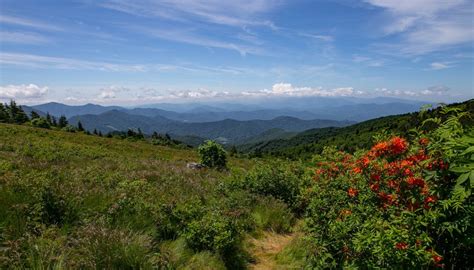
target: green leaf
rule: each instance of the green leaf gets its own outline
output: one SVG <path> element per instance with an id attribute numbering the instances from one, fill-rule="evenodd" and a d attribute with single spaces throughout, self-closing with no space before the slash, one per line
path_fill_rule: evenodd
<path id="1" fill-rule="evenodd" d="M 466 155 L 466 154 L 474 152 L 474 146 L 472 146 L 468 147 L 463 153 L 460 154 L 462 155 Z"/>
<path id="2" fill-rule="evenodd" d="M 461 175 L 457 178 L 456 185 L 462 185 L 465 181 L 466 183 L 466 180 L 470 178 L 471 172 L 466 172 L 468 173 L 465 173 Z"/>

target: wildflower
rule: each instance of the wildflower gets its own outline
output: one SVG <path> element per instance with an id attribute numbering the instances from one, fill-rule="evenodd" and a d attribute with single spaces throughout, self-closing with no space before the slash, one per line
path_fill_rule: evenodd
<path id="1" fill-rule="evenodd" d="M 407 167 L 404 171 L 404 175 L 407 176 L 413 176 L 413 172 L 408 168 Z"/>
<path id="2" fill-rule="evenodd" d="M 370 159 L 366 156 L 361 159 L 362 167 L 365 168 L 370 164 Z"/>
<path id="3" fill-rule="evenodd" d="M 362 173 L 362 169 L 358 167 L 356 167 L 351 171 L 356 174 L 361 174 Z"/>
<path id="4" fill-rule="evenodd" d="M 375 192 L 379 190 L 380 187 L 378 183 L 374 184 L 372 184 L 370 185 L 370 189 Z"/>
<path id="5" fill-rule="evenodd" d="M 443 257 L 436 254 L 433 254 L 432 256 L 432 260 L 433 259 L 436 264 L 437 262 L 437 264 L 443 260 Z"/>
<path id="6" fill-rule="evenodd" d="M 410 177 L 405 181 L 412 187 L 418 186 L 416 187 L 424 188 L 425 184 L 425 181 L 422 179 L 420 178 Z"/>
<path id="7" fill-rule="evenodd" d="M 358 190 L 354 188 L 349 188 L 347 192 L 349 197 L 356 197 L 358 194 Z"/>
<path id="8" fill-rule="evenodd" d="M 388 151 L 389 145 L 387 142 L 380 142 L 378 143 L 372 147 L 369 153 L 369 155 L 373 156 L 378 157 L 384 154 Z"/>
<path id="9" fill-rule="evenodd" d="M 424 207 L 425 209 L 429 209 L 431 206 L 431 204 L 435 203 L 437 201 L 437 197 L 435 196 L 429 196 L 425 198 L 424 203 Z"/>
<path id="10" fill-rule="evenodd" d="M 395 137 L 390 140 L 390 150 L 391 154 L 397 155 L 403 153 L 407 150 L 408 145 L 405 139 L 399 137 Z"/>
<path id="11" fill-rule="evenodd" d="M 397 244 L 396 242 L 395 248 L 399 250 L 406 250 L 408 248 L 408 244 L 404 242 L 398 242 Z"/>
<path id="12" fill-rule="evenodd" d="M 435 203 L 437 201 L 437 197 L 435 196 L 427 196 L 429 197 L 425 198 L 425 203 Z"/>
<path id="13" fill-rule="evenodd" d="M 371 180 L 379 182 L 381 180 L 381 176 L 378 174 L 373 174 L 370 176 Z"/>
<path id="14" fill-rule="evenodd" d="M 427 144 L 428 146 L 429 140 L 428 138 L 427 138 L 421 138 L 419 141 L 420 145 L 426 146 Z"/>

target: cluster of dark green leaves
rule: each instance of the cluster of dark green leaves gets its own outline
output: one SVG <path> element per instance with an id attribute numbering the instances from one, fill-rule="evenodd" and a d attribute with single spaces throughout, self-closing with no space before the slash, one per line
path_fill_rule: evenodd
<path id="1" fill-rule="evenodd" d="M 201 158 L 201 163 L 206 166 L 212 168 L 219 168 L 221 169 L 226 168 L 227 162 L 227 154 L 225 150 L 221 145 L 214 141 L 208 140 L 203 144 L 198 147 L 198 152 Z"/>

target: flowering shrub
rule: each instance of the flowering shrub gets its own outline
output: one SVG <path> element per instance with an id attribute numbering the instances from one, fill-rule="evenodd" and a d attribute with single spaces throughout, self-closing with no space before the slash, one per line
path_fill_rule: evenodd
<path id="1" fill-rule="evenodd" d="M 472 266 L 472 258 L 467 254 L 472 254 L 472 215 L 473 211 L 471 191 L 474 175 L 473 164 L 474 140 L 472 136 L 472 126 L 465 130 L 460 121 L 467 115 L 457 111 L 446 110 L 445 122 L 438 121 L 439 128 L 430 132 L 424 132 L 421 127 L 415 138 L 409 142 L 404 138 L 396 136 L 378 142 L 370 150 L 352 155 L 337 151 L 333 148 L 326 148 L 321 156 L 316 157 L 317 164 L 313 178 L 314 184 L 305 194 L 310 202 L 307 213 L 306 223 L 315 247 L 312 256 L 312 266 L 326 267 L 399 268 L 417 268 L 453 266 L 460 268 Z M 466 185 L 467 177 L 472 184 Z"/>

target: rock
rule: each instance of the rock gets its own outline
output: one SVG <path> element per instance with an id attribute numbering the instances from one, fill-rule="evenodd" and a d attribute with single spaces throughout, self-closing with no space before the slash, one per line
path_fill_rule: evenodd
<path id="1" fill-rule="evenodd" d="M 189 163 L 187 163 L 186 167 L 190 169 L 192 169 L 197 170 L 205 168 L 205 165 L 199 163 L 193 162 Z"/>

